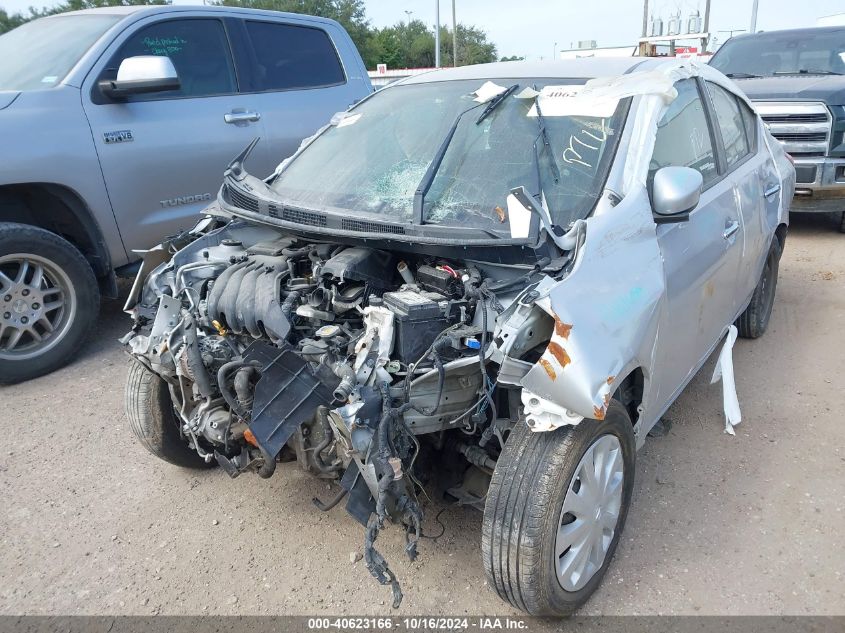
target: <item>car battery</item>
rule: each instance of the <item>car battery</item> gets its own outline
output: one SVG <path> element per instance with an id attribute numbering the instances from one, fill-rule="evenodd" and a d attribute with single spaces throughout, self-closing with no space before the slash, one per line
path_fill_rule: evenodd
<path id="1" fill-rule="evenodd" d="M 451 324 L 457 322 L 460 306 L 464 301 L 450 301 L 439 293 L 410 290 L 403 290 L 392 292 L 386 292 L 383 296 L 384 305 L 395 314 L 394 357 L 406 364 L 417 362 L 432 344 L 438 335 Z"/>

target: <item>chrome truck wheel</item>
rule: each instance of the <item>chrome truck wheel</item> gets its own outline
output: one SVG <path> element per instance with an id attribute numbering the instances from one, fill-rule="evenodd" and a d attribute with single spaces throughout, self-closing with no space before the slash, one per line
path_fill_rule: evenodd
<path id="1" fill-rule="evenodd" d="M 92 269 L 81 253 L 71 244 L 59 236 L 40 228 L 14 223 L 0 223 L 0 384 L 14 383 L 44 374 L 61 366 L 79 349 L 95 322 L 99 306 L 99 292 Z"/>

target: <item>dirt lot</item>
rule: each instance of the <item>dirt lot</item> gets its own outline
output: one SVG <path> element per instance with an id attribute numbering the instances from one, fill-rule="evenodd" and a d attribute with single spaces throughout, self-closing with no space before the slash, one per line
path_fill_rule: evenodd
<path id="1" fill-rule="evenodd" d="M 294 464 L 283 464 L 269 483 L 250 475 L 231 481 L 222 471 L 190 472 L 159 463 L 132 440 L 123 415 L 123 387 L 128 362 L 116 341 L 128 325 L 117 300 L 104 303 L 97 333 L 76 362 L 53 375 L 11 388 L 0 388 L 0 407 L 6 438 L 0 453 L 0 614 L 231 614 L 390 613 L 390 591 L 371 580 L 362 562 L 350 562 L 363 542 L 363 530 L 339 508 L 324 514 L 312 507 L 311 497 L 332 495 L 326 484 L 309 478 Z M 720 386 L 708 384 L 713 358 L 667 414 L 673 424 L 668 435 L 650 440 L 639 454 L 634 503 L 617 555 L 602 586 L 582 613 L 625 614 L 845 614 L 845 511 L 845 425 L 842 413 L 845 384 L 845 237 L 835 232 L 825 217 L 795 220 L 781 265 L 777 302 L 768 334 L 757 342 L 739 341 L 734 354 L 743 421 L 734 438 L 723 433 Z M 400 530 L 386 530 L 378 544 L 400 578 L 406 596 L 399 613 L 515 614 L 486 587 L 479 554 L 481 514 L 451 506 L 440 516 L 447 530 L 437 542 L 423 541 L 419 560 L 411 565 L 403 556 Z M 437 533 L 433 518 L 441 505 L 428 505 L 426 531 Z"/>

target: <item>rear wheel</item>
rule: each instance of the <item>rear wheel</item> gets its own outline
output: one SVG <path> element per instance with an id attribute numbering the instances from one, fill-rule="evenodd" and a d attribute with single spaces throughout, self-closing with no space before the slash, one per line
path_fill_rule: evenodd
<path id="1" fill-rule="evenodd" d="M 735 323 L 740 337 L 747 338 L 758 338 L 765 333 L 770 319 L 775 297 L 778 277 L 779 263 L 782 252 L 778 238 L 773 238 L 760 279 L 748 306 Z"/>
<path id="2" fill-rule="evenodd" d="M 95 322 L 99 307 L 99 291 L 93 271 L 79 250 L 58 235 L 37 227 L 13 223 L 0 223 L 0 384 L 14 383 L 42 375 L 63 366 L 82 345 Z"/>
<path id="3" fill-rule="evenodd" d="M 586 420 L 575 426 L 562 427 L 552 432 L 533 433 L 521 419 L 511 434 L 496 465 L 485 505 L 482 539 L 482 553 L 488 582 L 501 597 L 520 609 L 534 615 L 567 615 L 586 602 L 601 581 L 617 546 L 625 521 L 632 494 L 635 464 L 635 444 L 631 422 L 624 406 L 612 400 L 604 421 Z"/>
<path id="4" fill-rule="evenodd" d="M 136 361 L 131 360 L 125 391 L 125 408 L 131 431 L 145 449 L 157 457 L 169 463 L 186 468 L 208 468 L 216 463 L 206 463 L 186 442 L 181 435 L 179 428 L 179 422 L 174 411 L 171 398 L 166 383 L 158 376 Z"/>

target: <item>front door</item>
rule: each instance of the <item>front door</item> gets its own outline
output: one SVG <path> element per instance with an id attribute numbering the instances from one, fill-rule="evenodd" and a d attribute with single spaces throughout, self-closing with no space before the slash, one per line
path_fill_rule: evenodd
<path id="1" fill-rule="evenodd" d="M 83 92 L 86 112 L 100 159 L 109 197 L 127 250 L 150 248 L 166 236 L 192 227 L 199 218 L 198 213 L 216 197 L 226 165 L 257 136 L 263 136 L 262 122 L 248 95 L 239 94 L 237 79 L 224 22 L 211 16 L 144 21 L 115 44 L 115 49 L 104 56 L 106 61 L 89 78 L 90 85 Z M 96 89 L 97 80 L 107 77 L 113 78 L 122 59 L 139 55 L 166 55 L 173 61 L 181 83 L 181 90 L 133 96 L 122 102 L 109 101 Z M 258 174 L 271 171 L 270 155 L 259 145 L 246 164 Z"/>
<path id="2" fill-rule="evenodd" d="M 742 224 L 737 209 L 735 188 L 719 174 L 715 136 L 709 124 L 696 80 L 690 79 L 676 83 L 678 94 L 659 123 L 651 167 L 652 176 L 660 167 L 675 165 L 695 168 L 702 173 L 704 184 L 700 201 L 686 222 L 657 225 L 657 238 L 665 266 L 667 307 L 659 327 L 656 349 L 655 384 L 660 385 L 656 400 L 665 405 L 677 395 L 717 341 L 724 329 L 734 319 L 736 279 L 739 272 L 743 239 Z"/>

